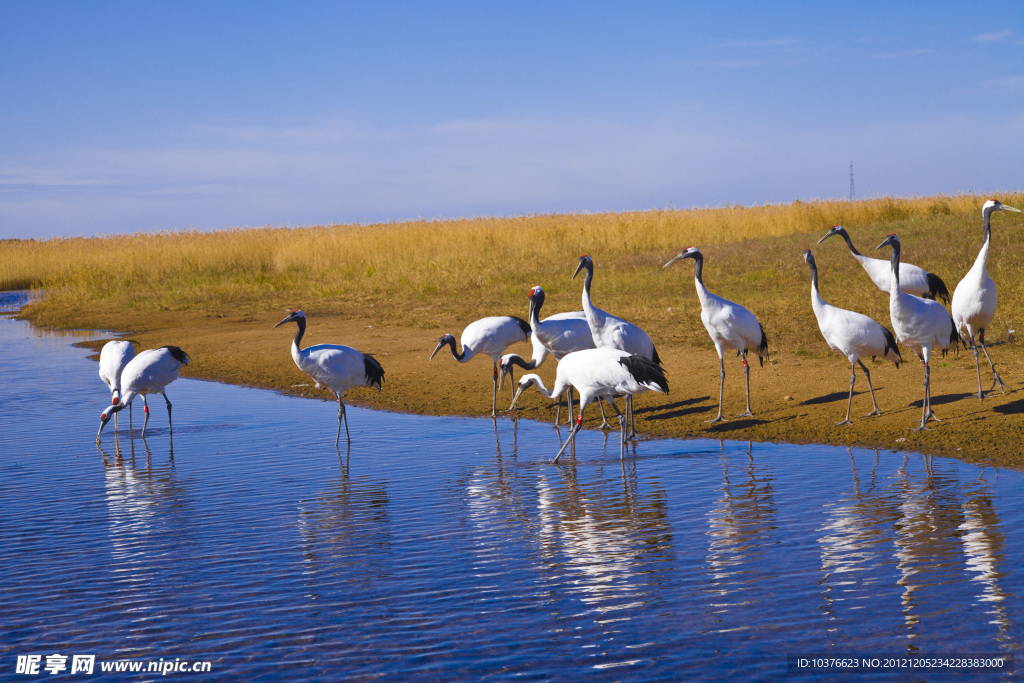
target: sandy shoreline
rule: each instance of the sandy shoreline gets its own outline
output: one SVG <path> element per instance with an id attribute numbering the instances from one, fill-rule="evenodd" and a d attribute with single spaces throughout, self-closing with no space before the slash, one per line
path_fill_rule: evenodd
<path id="1" fill-rule="evenodd" d="M 845 415 L 850 368 L 839 354 L 775 351 L 764 367 L 751 363 L 751 398 L 754 418 L 735 418 L 713 425 L 706 423 L 717 412 L 718 360 L 713 348 L 657 343 L 670 383 L 670 395 L 646 394 L 636 399 L 637 428 L 644 437 L 721 438 L 767 442 L 814 443 L 918 452 L 1016 468 L 1023 466 L 1024 414 L 1024 350 L 1012 342 L 992 345 L 993 358 L 1010 389 L 979 400 L 973 358 L 969 351 L 932 360 L 933 406 L 940 421 L 925 433 L 911 430 L 919 423 L 923 373 L 916 359 L 896 369 L 892 363 L 868 362 L 882 417 L 859 418 L 872 409 L 866 385 L 859 370 L 850 426 L 835 426 Z M 490 414 L 491 374 L 489 358 L 480 358 L 461 365 L 442 352 L 428 360 L 440 334 L 460 331 L 379 325 L 368 309 L 319 314 L 307 308 L 311 323 L 302 344 L 343 343 L 375 355 L 386 370 L 384 390 L 353 389 L 345 397 L 350 404 L 419 414 L 477 416 Z M 272 329 L 285 312 L 228 317 L 172 312 L 117 314 L 103 311 L 76 315 L 75 327 L 126 331 L 146 349 L 170 343 L 183 347 L 193 360 L 185 376 L 275 390 L 300 396 L 329 399 L 327 390 L 316 390 L 290 359 L 289 346 L 294 332 L 292 326 Z M 726 357 L 725 414 L 728 418 L 744 409 L 742 365 L 736 357 Z M 532 390 L 520 400 L 519 417 L 553 421 L 555 405 Z M 538 372 L 547 381 L 554 378 L 556 364 L 549 360 Z M 507 385 L 499 398 L 499 409 L 509 405 L 512 393 Z M 596 411 L 588 412 L 585 424 L 595 429 L 600 419 Z M 531 348 L 525 343 L 509 350 L 528 357 Z M 668 331 L 650 330 L 653 339 L 668 337 Z M 992 376 L 983 369 L 983 382 L 987 388 Z M 84 344 L 98 350 L 104 339 Z M 102 410 L 102 392 L 97 392 L 97 408 Z"/>

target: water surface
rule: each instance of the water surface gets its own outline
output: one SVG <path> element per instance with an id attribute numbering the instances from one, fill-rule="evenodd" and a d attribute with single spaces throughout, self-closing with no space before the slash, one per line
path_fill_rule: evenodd
<path id="1" fill-rule="evenodd" d="M 122 421 L 120 434 L 109 425 L 99 449 L 93 439 L 109 395 L 74 336 L 40 332 L 21 322 L 0 317 L 0 343 L 6 355 L 0 380 L 0 677 L 13 676 L 18 654 L 94 654 L 100 659 L 211 661 L 211 672 L 193 679 L 474 680 L 764 680 L 786 675 L 788 655 L 1014 653 L 1021 640 L 1022 474 L 923 456 L 826 447 L 669 440 L 639 442 L 620 462 L 617 438 L 586 430 L 560 467 L 549 464 L 567 431 L 528 421 L 420 417 L 350 408 L 351 451 L 335 451 L 336 405 L 184 378 L 169 386 L 175 422 L 172 451 L 163 401 L 157 396 L 145 442 Z M 94 679 L 155 680 L 161 676 L 97 673 Z M 996 673 L 949 676 L 990 681 Z M 908 680 L 908 675 L 883 674 L 871 680 Z"/>

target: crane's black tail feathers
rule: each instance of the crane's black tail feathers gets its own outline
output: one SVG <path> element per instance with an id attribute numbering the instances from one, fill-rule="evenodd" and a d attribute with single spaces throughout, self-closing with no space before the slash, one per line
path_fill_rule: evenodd
<path id="1" fill-rule="evenodd" d="M 951 316 L 950 315 L 951 332 L 949 340 L 949 345 L 945 348 L 942 349 L 942 357 L 946 357 L 948 346 L 952 346 L 955 352 L 955 357 L 959 358 L 959 353 L 961 342 L 961 338 L 956 325 Z"/>
<path id="2" fill-rule="evenodd" d="M 656 347 L 652 346 L 652 353 L 653 351 L 652 358 L 653 362 L 660 366 L 662 365 L 662 361 L 659 356 Z"/>
<path id="3" fill-rule="evenodd" d="M 183 364 L 187 364 L 191 361 L 188 355 L 182 348 L 175 346 L 164 346 L 160 348 L 167 349 L 173 358 L 177 361 Z"/>
<path id="4" fill-rule="evenodd" d="M 509 316 L 518 324 L 527 338 L 531 337 L 532 330 L 528 322 L 518 317 L 514 316 Z"/>
<path id="5" fill-rule="evenodd" d="M 926 277 L 928 288 L 928 295 L 934 299 L 941 299 L 947 305 L 949 304 L 950 296 L 947 288 L 943 280 L 933 273 L 927 273 Z"/>
<path id="6" fill-rule="evenodd" d="M 658 390 L 668 394 L 669 388 L 664 369 L 651 360 L 635 354 L 621 358 L 620 362 L 637 382 L 653 390 Z"/>
<path id="7" fill-rule="evenodd" d="M 883 358 L 887 358 L 889 350 L 891 349 L 895 356 L 895 364 L 897 369 L 903 360 L 895 338 L 892 332 L 883 326 L 881 327 L 885 340 L 885 345 L 883 353 Z"/>
<path id="8" fill-rule="evenodd" d="M 371 387 L 375 386 L 380 390 L 383 384 L 385 371 L 380 364 L 372 355 L 363 353 L 366 386 Z"/>
<path id="9" fill-rule="evenodd" d="M 761 334 L 761 338 L 756 350 L 759 358 L 760 366 L 763 367 L 764 360 L 770 360 L 770 357 L 768 349 L 768 341 L 762 326 L 759 324 Z"/>

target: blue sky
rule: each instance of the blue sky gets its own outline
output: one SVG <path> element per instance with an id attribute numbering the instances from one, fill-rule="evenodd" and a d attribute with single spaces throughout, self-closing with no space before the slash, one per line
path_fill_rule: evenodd
<path id="1" fill-rule="evenodd" d="M 0 2 L 0 237 L 40 237 L 183 229 L 385 221 L 402 219 L 752 204 L 847 196 L 852 160 L 858 197 L 1010 190 L 1024 188 L 1024 4 L 1017 2 L 738 3 L 118 2 Z"/>

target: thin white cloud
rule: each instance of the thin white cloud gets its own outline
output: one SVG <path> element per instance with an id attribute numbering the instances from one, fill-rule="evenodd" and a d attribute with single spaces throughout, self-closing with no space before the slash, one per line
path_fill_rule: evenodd
<path id="1" fill-rule="evenodd" d="M 757 41 L 732 41 L 724 43 L 718 45 L 718 47 L 752 49 L 781 49 L 779 48 L 794 49 L 800 46 L 798 41 L 790 38 L 782 38 Z"/>
<path id="2" fill-rule="evenodd" d="M 1004 40 L 1012 36 L 1012 31 L 1008 30 L 1001 30 L 1003 31 L 992 32 L 980 34 L 973 36 L 973 40 L 977 42 L 983 43 L 996 42 Z"/>
<path id="3" fill-rule="evenodd" d="M 1012 76 L 986 80 L 985 85 L 991 88 L 996 89 L 1019 91 L 1024 91 L 1024 76 Z"/>
<path id="4" fill-rule="evenodd" d="M 932 50 L 920 48 L 921 49 L 913 49 L 881 53 L 870 56 L 874 59 L 899 59 L 918 56 L 932 53 Z"/>

